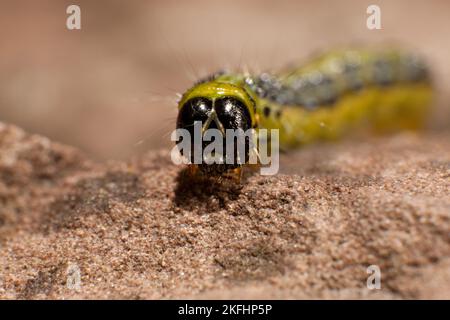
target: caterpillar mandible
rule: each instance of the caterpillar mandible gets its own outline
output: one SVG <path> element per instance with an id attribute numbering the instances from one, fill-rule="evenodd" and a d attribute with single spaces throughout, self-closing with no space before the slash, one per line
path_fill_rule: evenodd
<path id="1" fill-rule="evenodd" d="M 276 74 L 264 73 L 257 75 L 245 73 L 219 72 L 199 81 L 183 94 L 178 104 L 177 128 L 192 128 L 195 121 L 202 121 L 204 128 L 233 129 L 279 129 L 280 148 L 285 150 L 320 141 L 338 139 L 355 130 L 364 129 L 381 133 L 404 129 L 415 130 L 424 125 L 432 97 L 432 90 L 429 72 L 424 62 L 416 54 L 390 49 L 379 50 L 357 49 L 331 51 L 316 57 L 306 64 L 283 71 Z M 241 172 L 242 164 L 210 164 L 202 163 L 190 166 L 210 175 L 219 175 L 232 171 Z"/>

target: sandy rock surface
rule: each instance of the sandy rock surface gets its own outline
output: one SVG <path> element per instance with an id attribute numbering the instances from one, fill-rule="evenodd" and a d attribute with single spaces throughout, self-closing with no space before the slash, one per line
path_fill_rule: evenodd
<path id="1" fill-rule="evenodd" d="M 43 137 L 26 133 L 13 125 L 0 124 L 0 298 L 131 298 L 450 298 L 450 141 L 448 132 L 418 135 L 406 134 L 360 142 L 352 142 L 309 148 L 281 159 L 285 173 L 270 177 L 252 176 L 241 186 L 185 179 L 180 168 L 170 162 L 168 151 L 153 152 L 125 162 L 95 163 L 74 148 L 54 143 Z M 382 274 L 382 290 L 368 290 L 366 267 L 378 264 Z M 71 285 L 75 269 L 79 271 L 80 287 Z"/>

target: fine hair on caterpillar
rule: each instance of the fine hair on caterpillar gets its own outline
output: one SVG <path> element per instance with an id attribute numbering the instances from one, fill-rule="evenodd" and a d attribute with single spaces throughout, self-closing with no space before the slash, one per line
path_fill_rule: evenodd
<path id="1" fill-rule="evenodd" d="M 399 130 L 415 130 L 424 127 L 432 98 L 432 90 L 429 72 L 423 60 L 415 54 L 393 49 L 350 49 L 333 51 L 321 55 L 307 63 L 283 72 L 271 74 L 267 73 L 255 74 L 221 71 L 201 79 L 183 94 L 178 104 L 177 130 L 184 130 L 191 135 L 181 140 L 191 142 L 190 147 L 185 147 L 183 155 L 189 157 L 190 165 L 209 175 L 220 175 L 250 165 L 250 155 L 255 154 L 259 164 L 268 164 L 261 161 L 263 150 L 261 146 L 275 146 L 276 152 L 271 152 L 271 156 L 278 156 L 278 148 L 286 150 L 321 141 L 334 141 L 360 129 L 376 133 L 387 133 Z M 253 138 L 245 140 L 244 145 L 249 148 L 243 153 L 235 153 L 229 157 L 225 157 L 227 146 L 234 143 L 235 138 L 227 137 L 227 130 L 254 131 Z M 172 141 L 178 141 L 180 135 L 174 134 Z M 218 143 L 215 148 L 207 142 Z M 276 135 L 276 142 L 272 136 L 273 131 Z M 198 132 L 195 136 L 196 121 Z M 271 133 L 263 135 L 264 130 Z M 230 150 L 237 150 L 235 145 Z"/>

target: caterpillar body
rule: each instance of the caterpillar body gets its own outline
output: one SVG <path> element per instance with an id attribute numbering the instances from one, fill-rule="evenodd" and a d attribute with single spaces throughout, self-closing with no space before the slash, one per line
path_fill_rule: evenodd
<path id="1" fill-rule="evenodd" d="M 178 106 L 177 128 L 191 128 L 196 120 L 204 124 L 202 128 L 237 129 L 279 129 L 280 149 L 289 149 L 323 140 L 334 140 L 361 129 L 383 133 L 403 129 L 415 130 L 423 126 L 428 112 L 432 96 L 432 88 L 428 70 L 423 61 L 415 54 L 394 50 L 377 50 L 354 49 L 329 52 L 317 57 L 306 64 L 283 71 L 277 74 L 263 73 L 259 75 L 244 73 L 218 72 L 198 82 L 181 97 Z M 242 168 L 239 164 L 201 164 L 195 167 L 210 174 L 221 174 L 228 171 Z"/>

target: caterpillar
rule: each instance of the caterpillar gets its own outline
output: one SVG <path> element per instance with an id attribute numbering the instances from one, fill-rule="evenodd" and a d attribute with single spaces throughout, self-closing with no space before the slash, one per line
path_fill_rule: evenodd
<path id="1" fill-rule="evenodd" d="M 196 120 L 203 124 L 202 128 L 235 129 L 279 129 L 279 149 L 287 150 L 315 142 L 335 140 L 362 129 L 378 133 L 383 133 L 398 130 L 415 130 L 423 127 L 428 114 L 432 95 L 432 87 L 428 69 L 423 60 L 415 54 L 392 49 L 371 50 L 367 49 L 334 50 L 318 56 L 305 64 L 284 70 L 278 73 L 262 73 L 256 76 L 245 72 L 218 72 L 199 81 L 182 95 L 178 105 L 177 129 L 183 128 L 191 130 Z M 209 175 L 219 175 L 232 171 L 241 172 L 242 164 L 211 164 L 201 163 L 191 167 Z"/>

